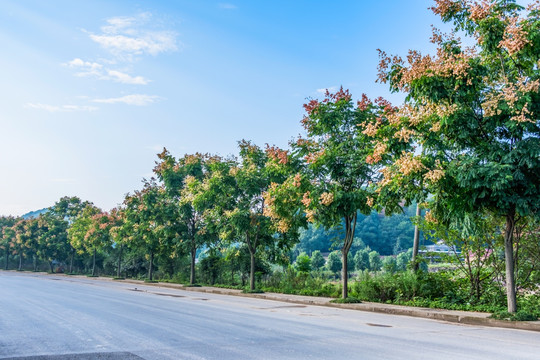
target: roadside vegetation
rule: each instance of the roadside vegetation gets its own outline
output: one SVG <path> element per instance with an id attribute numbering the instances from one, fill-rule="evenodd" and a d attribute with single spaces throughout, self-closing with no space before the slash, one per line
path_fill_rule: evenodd
<path id="1" fill-rule="evenodd" d="M 509 0 L 482 2 L 437 0 L 432 10 L 455 28 L 449 35 L 434 29 L 432 43 L 438 48 L 434 56 L 411 50 L 405 59 L 380 51 L 379 81 L 406 95 L 406 102 L 397 106 L 380 97 L 372 101 L 364 94 L 357 100 L 345 89 L 326 93 L 322 99 L 308 99 L 302 124 L 305 131 L 285 149 L 267 145 L 263 148 L 245 140 L 240 141 L 238 158 L 198 153 L 176 157 L 165 149 L 158 156 L 152 179 L 144 179 L 141 188 L 126 195 L 123 204 L 108 212 L 76 197 L 64 197 L 40 215 L 28 218 L 0 217 L 0 253 L 5 269 L 79 273 L 175 282 L 196 286 L 201 284 L 241 288 L 248 292 L 269 291 L 340 298 L 342 302 L 369 301 L 418 306 L 492 312 L 497 319 L 532 320 L 540 317 L 540 7 L 537 2 L 525 9 Z M 416 253 L 417 248 L 435 243 L 447 246 L 445 251 Z M 457 35 L 468 37 L 468 46 L 463 45 Z M 415 238 L 415 225 L 423 234 Z"/>

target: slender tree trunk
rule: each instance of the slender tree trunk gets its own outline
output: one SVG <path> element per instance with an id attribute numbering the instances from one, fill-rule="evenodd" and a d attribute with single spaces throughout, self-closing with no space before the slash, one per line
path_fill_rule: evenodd
<path id="1" fill-rule="evenodd" d="M 36 272 L 37 270 L 37 256 L 34 255 L 33 258 L 33 271 Z"/>
<path id="2" fill-rule="evenodd" d="M 21 253 L 19 256 L 19 262 L 18 271 L 21 271 L 22 269 L 22 260 L 23 258 Z"/>
<path id="3" fill-rule="evenodd" d="M 123 249 L 123 245 L 120 245 L 120 250 L 118 259 L 117 270 L 117 278 L 120 278 L 121 276 L 121 262 Z"/>
<path id="4" fill-rule="evenodd" d="M 506 225 L 504 238 L 505 248 L 505 259 L 507 300 L 508 312 L 511 313 L 515 313 L 517 310 L 516 295 L 516 289 L 514 276 L 513 235 L 515 224 L 515 209 L 512 209 L 506 216 Z"/>
<path id="5" fill-rule="evenodd" d="M 8 270 L 9 266 L 9 249 L 10 248 L 6 249 L 6 253 L 5 266 L 5 270 Z"/>
<path id="6" fill-rule="evenodd" d="M 342 298 L 344 299 L 348 297 L 348 264 L 347 259 L 348 261 L 348 252 L 349 251 L 344 248 L 342 252 L 342 282 L 343 286 L 342 291 Z"/>
<path id="7" fill-rule="evenodd" d="M 231 285 L 234 285 L 234 258 L 235 257 L 231 258 L 230 264 L 231 268 Z"/>
<path id="8" fill-rule="evenodd" d="M 413 272 L 417 272 L 419 268 L 418 260 L 419 244 L 419 226 L 417 223 L 414 228 L 413 252 L 412 256 Z M 416 213 L 417 221 L 419 221 L 419 218 L 421 214 L 420 208 L 418 204 L 416 206 Z"/>
<path id="9" fill-rule="evenodd" d="M 342 298 L 344 299 L 348 297 L 348 254 L 354 239 L 355 229 L 357 218 L 356 212 L 352 217 L 350 216 L 345 216 L 344 219 L 346 229 L 344 243 L 342 250 Z"/>
<path id="10" fill-rule="evenodd" d="M 70 274 L 73 273 L 73 269 L 74 255 L 75 251 L 72 247 L 71 252 L 70 267 L 70 271 L 69 269 Z"/>
<path id="11" fill-rule="evenodd" d="M 96 258 L 96 248 L 94 248 L 93 253 L 93 261 L 92 272 L 92 276 L 95 276 L 95 272 Z"/>
<path id="12" fill-rule="evenodd" d="M 52 261 L 47 262 L 49 263 L 51 273 L 54 273 L 53 265 Z"/>
<path id="13" fill-rule="evenodd" d="M 153 279 L 153 263 L 154 255 L 153 250 L 150 254 L 149 272 L 149 274 L 148 276 L 150 281 L 154 280 Z"/>
<path id="14" fill-rule="evenodd" d="M 196 247 L 194 243 L 195 242 L 192 242 L 190 258 L 191 258 L 190 267 L 190 285 L 194 285 L 195 283 L 196 278 L 195 277 L 195 269 L 196 251 Z"/>
<path id="15" fill-rule="evenodd" d="M 250 250 L 250 260 L 251 264 L 250 271 L 250 290 L 255 290 L 255 253 Z"/>

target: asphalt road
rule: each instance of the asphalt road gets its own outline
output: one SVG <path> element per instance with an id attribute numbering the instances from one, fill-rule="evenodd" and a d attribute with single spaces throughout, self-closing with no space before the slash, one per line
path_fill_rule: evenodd
<path id="1" fill-rule="evenodd" d="M 0 272 L 0 358 L 35 359 L 248 359 L 528 359 L 540 359 L 540 333 L 526 331 L 458 325 L 424 319 L 314 306 L 306 306 L 280 302 L 137 285 L 119 282 L 57 276 L 42 276 L 29 273 Z"/>

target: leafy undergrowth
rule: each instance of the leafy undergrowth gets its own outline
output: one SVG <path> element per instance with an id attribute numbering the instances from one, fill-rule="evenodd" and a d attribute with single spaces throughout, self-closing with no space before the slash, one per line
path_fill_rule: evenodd
<path id="1" fill-rule="evenodd" d="M 344 304 L 350 304 L 359 303 L 363 302 L 359 299 L 354 297 L 348 297 L 346 298 L 342 298 L 334 299 L 330 301 L 331 303 Z"/>
<path id="2" fill-rule="evenodd" d="M 524 310 L 520 310 L 515 313 L 510 313 L 506 311 L 501 311 L 493 313 L 490 317 L 491 318 L 499 320 L 516 321 L 536 321 L 538 320 L 538 316 L 530 312 Z"/>
<path id="3" fill-rule="evenodd" d="M 251 294 L 255 294 L 264 293 L 264 291 L 260 289 L 253 289 L 255 290 L 247 289 L 243 289 L 243 293 Z"/>

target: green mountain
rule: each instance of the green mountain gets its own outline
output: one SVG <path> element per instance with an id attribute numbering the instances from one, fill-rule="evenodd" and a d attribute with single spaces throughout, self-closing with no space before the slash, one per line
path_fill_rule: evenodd
<path id="1" fill-rule="evenodd" d="M 36 218 L 41 214 L 42 214 L 48 211 L 48 208 L 43 208 L 43 209 L 32 211 L 25 214 L 21 216 L 23 219 L 27 219 Z"/>

